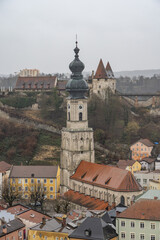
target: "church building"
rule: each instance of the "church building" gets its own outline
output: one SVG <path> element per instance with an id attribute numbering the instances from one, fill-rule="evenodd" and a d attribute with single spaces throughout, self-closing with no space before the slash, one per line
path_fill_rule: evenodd
<path id="1" fill-rule="evenodd" d="M 117 204 L 120 202 L 124 204 L 130 205 L 136 195 L 140 194 L 142 190 L 141 186 L 136 181 L 132 173 L 126 170 L 117 168 L 117 167 L 98 164 L 95 163 L 93 129 L 88 127 L 87 101 L 86 94 L 88 90 L 88 84 L 83 78 L 82 72 L 84 68 L 84 64 L 79 59 L 79 50 L 76 43 L 76 48 L 74 49 L 75 55 L 75 59 L 70 63 L 69 67 L 72 73 L 71 77 L 66 86 L 66 91 L 70 93 L 67 99 L 67 127 L 62 129 L 61 156 L 60 162 L 61 172 L 61 194 L 68 198 L 72 202 L 76 205 L 80 205 L 82 208 L 89 200 L 88 204 L 90 207 L 95 200 L 98 205 L 97 209 L 100 209 L 98 204 L 107 203 L 111 206 L 113 203 Z M 102 68 L 102 60 L 95 75 L 105 79 L 106 74 L 106 70 Z M 108 69 L 108 74 L 113 75 L 108 66 Z M 104 74 L 99 76 L 99 70 Z M 79 204 L 79 199 L 82 198 L 81 204 Z M 77 203 L 75 199 L 77 199 Z"/>

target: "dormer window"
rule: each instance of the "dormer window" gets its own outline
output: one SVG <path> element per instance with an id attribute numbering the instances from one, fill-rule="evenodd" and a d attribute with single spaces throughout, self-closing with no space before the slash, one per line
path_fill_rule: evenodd
<path id="1" fill-rule="evenodd" d="M 84 232 L 85 236 L 89 237 L 90 235 L 91 237 L 91 230 L 90 229 L 86 229 Z"/>
<path id="2" fill-rule="evenodd" d="M 97 179 L 98 175 L 97 175 L 91 180 L 94 181 Z"/>

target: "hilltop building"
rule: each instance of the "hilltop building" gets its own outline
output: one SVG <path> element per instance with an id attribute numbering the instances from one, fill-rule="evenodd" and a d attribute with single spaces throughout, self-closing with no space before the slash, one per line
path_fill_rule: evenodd
<path id="1" fill-rule="evenodd" d="M 38 69 L 24 69 L 20 71 L 19 76 L 22 77 L 36 77 L 40 75 L 40 73 Z"/>
<path id="2" fill-rule="evenodd" d="M 116 90 L 116 80 L 114 76 L 114 74 L 111 67 L 109 61 L 107 64 L 105 69 L 102 59 L 101 58 L 95 74 L 94 76 L 94 72 L 92 72 L 92 76 L 89 77 L 88 81 L 90 88 L 90 93 L 92 94 L 96 94 L 104 99 L 106 98 L 106 93 L 107 89 L 111 89 L 109 90 L 114 94 Z"/>
<path id="3" fill-rule="evenodd" d="M 76 42 L 75 54 L 75 58 L 69 66 L 72 73 L 71 78 L 66 85 L 66 89 L 70 94 L 67 100 L 67 127 L 62 129 L 61 158 L 61 192 L 65 198 L 69 199 L 77 209 L 95 209 L 99 210 L 108 209 L 112 206 L 120 202 L 124 204 L 130 205 L 136 195 L 141 194 L 141 187 L 131 173 L 125 170 L 110 166 L 95 164 L 94 148 L 93 129 L 88 128 L 87 105 L 87 101 L 85 94 L 89 88 L 81 73 L 84 68 L 84 64 L 79 59 L 78 54 L 79 50 Z"/>
<path id="4" fill-rule="evenodd" d="M 147 158 L 151 156 L 151 153 L 154 145 L 150 140 L 146 139 L 141 139 L 139 140 L 130 146 L 131 156 L 133 160 L 141 160 L 147 157 Z"/>

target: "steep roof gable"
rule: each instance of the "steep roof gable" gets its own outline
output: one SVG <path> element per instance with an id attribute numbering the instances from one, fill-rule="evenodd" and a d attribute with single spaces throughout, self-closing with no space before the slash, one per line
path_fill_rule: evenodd
<path id="1" fill-rule="evenodd" d="M 85 182 L 90 184 L 99 186 L 117 191 L 133 191 L 131 192 L 138 191 L 142 191 L 141 187 L 136 180 L 132 174 L 132 173 L 126 170 L 111 166 L 107 165 L 102 165 L 88 162 L 84 161 L 81 161 L 81 162 L 76 170 L 75 174 L 73 174 L 70 178 L 81 182 Z"/>
<path id="2" fill-rule="evenodd" d="M 97 79 L 103 78 L 101 79 L 106 78 L 107 78 L 106 70 L 105 69 L 102 59 L 100 59 L 99 65 L 98 65 L 95 76 L 93 77 Z"/>
<path id="3" fill-rule="evenodd" d="M 139 142 L 143 144 L 148 147 L 152 147 L 155 145 L 148 139 L 141 139 L 131 145 L 132 146 L 138 143 Z"/>
<path id="4" fill-rule="evenodd" d="M 11 167 L 11 165 L 4 161 L 1 161 L 0 164 L 0 172 L 3 172 L 9 170 Z"/>
<path id="5" fill-rule="evenodd" d="M 107 76 L 108 78 L 112 77 L 110 78 L 114 77 L 114 75 L 111 67 L 109 61 L 106 66 L 106 70 Z"/>

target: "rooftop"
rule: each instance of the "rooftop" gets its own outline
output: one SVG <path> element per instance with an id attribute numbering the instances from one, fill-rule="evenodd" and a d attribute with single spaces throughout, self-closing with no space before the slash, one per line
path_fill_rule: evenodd
<path id="1" fill-rule="evenodd" d="M 141 191 L 142 189 L 141 187 L 134 177 L 131 172 L 115 167 L 107 165 L 103 165 L 84 161 L 81 161 L 75 172 L 70 178 L 78 181 L 87 183 L 93 185 L 100 186 L 104 188 L 110 189 L 114 191 L 133 192 L 137 191 Z"/>
<path id="2" fill-rule="evenodd" d="M 159 221 L 160 221 L 160 210 L 159 212 L 160 206 L 160 200 L 146 199 L 141 199 L 139 200 L 123 212 L 118 215 L 118 218 L 136 219 Z"/>
<path id="3" fill-rule="evenodd" d="M 117 164 L 118 167 L 122 169 L 126 169 L 127 166 L 131 166 L 137 161 L 133 160 L 119 160 Z"/>
<path id="4" fill-rule="evenodd" d="M 95 74 L 94 78 L 98 79 L 102 78 L 103 79 L 107 78 L 107 76 L 106 71 L 102 60 L 101 58 Z"/>
<path id="5" fill-rule="evenodd" d="M 15 205 L 6 209 L 7 211 L 8 212 L 12 214 L 16 214 L 16 215 L 29 209 L 28 207 L 22 205 L 22 204 L 19 204 Z"/>
<path id="6" fill-rule="evenodd" d="M 102 201 L 104 200 L 97 199 L 93 197 L 87 196 L 85 194 L 73 191 L 74 190 L 69 190 L 64 194 L 64 198 L 66 198 L 70 200 L 72 202 L 78 205 L 85 207 L 90 210 L 92 209 L 93 210 L 105 210 L 108 206 L 108 202 Z"/>
<path id="7" fill-rule="evenodd" d="M 37 224 L 41 222 L 42 222 L 42 218 L 51 219 L 51 217 L 47 215 L 41 213 L 37 211 L 31 209 L 22 213 L 18 214 L 18 218 L 28 220 L 30 222 L 37 223 Z"/>
<path id="8" fill-rule="evenodd" d="M 33 178 L 31 177 L 38 178 L 56 178 L 57 174 L 58 166 L 13 166 L 10 173 L 10 178 Z"/>
<path id="9" fill-rule="evenodd" d="M 160 199 L 160 190 L 151 190 L 153 189 L 149 190 L 143 194 L 138 198 L 138 200 L 141 199 L 154 199 L 156 197 L 159 201 Z"/>
<path id="10" fill-rule="evenodd" d="M 4 172 L 10 169 L 11 167 L 11 165 L 4 161 L 1 161 L 0 164 L 0 172 Z"/>
<path id="11" fill-rule="evenodd" d="M 26 226 L 22 223 L 23 222 L 18 219 L 15 219 L 11 221 L 6 224 L 1 225 L 0 228 L 0 237 L 1 237 L 15 231 L 17 231 L 17 230 L 22 228 Z M 3 232 L 3 228 L 5 227 L 7 228 L 7 232 L 5 235 Z"/>
<path id="12" fill-rule="evenodd" d="M 148 157 L 144 158 L 138 161 L 140 162 L 144 161 L 148 163 L 156 162 L 154 161 L 157 159 L 153 158 L 146 158 Z"/>
<path id="13" fill-rule="evenodd" d="M 131 146 L 139 142 L 149 147 L 151 147 L 155 145 L 148 139 L 141 139 L 139 140 L 131 145 Z"/>

